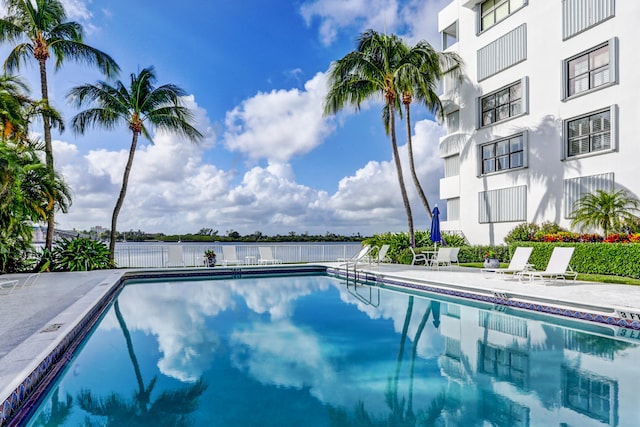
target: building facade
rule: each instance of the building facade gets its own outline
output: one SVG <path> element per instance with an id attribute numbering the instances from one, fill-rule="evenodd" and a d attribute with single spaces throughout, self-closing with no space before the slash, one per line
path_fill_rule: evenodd
<path id="1" fill-rule="evenodd" d="M 440 139 L 440 155 L 444 162 L 444 177 L 440 182 L 440 198 L 447 201 L 447 217 L 441 224 L 442 230 L 461 231 L 473 244 L 501 244 L 506 234 L 520 223 L 552 221 L 570 229 L 570 215 L 574 202 L 583 195 L 598 189 L 611 190 L 625 189 L 634 197 L 640 196 L 640 145 L 635 134 L 635 123 L 640 121 L 639 83 L 640 59 L 635 46 L 640 34 L 635 18 L 640 17 L 640 2 L 624 0 L 454 0 L 439 12 L 439 26 L 445 52 L 457 52 L 464 61 L 464 78 L 444 80 L 442 97 L 445 108 L 447 134 Z"/>

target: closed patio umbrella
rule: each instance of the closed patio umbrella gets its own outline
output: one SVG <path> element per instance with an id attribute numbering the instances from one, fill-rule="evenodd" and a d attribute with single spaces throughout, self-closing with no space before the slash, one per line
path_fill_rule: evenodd
<path id="1" fill-rule="evenodd" d="M 441 240 L 440 226 L 439 215 L 439 210 L 437 205 L 433 208 L 432 215 L 431 225 L 430 232 L 430 239 L 436 246 Z"/>

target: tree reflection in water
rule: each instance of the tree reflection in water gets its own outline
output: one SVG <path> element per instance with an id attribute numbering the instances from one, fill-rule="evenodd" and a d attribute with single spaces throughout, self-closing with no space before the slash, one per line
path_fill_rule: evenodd
<path id="1" fill-rule="evenodd" d="M 152 402 L 150 398 L 156 383 L 156 376 L 145 387 L 129 331 L 116 300 L 114 304 L 114 310 L 126 341 L 129 354 L 134 370 L 138 387 L 131 399 L 124 398 L 116 392 L 104 397 L 95 397 L 90 390 L 82 390 L 78 395 L 77 400 L 79 406 L 93 416 L 101 417 L 101 420 L 94 420 L 86 416 L 84 426 L 121 426 L 125 425 L 166 427 L 190 426 L 194 423 L 189 415 L 197 409 L 200 397 L 207 387 L 202 378 L 188 386 L 175 390 L 164 391 Z"/>

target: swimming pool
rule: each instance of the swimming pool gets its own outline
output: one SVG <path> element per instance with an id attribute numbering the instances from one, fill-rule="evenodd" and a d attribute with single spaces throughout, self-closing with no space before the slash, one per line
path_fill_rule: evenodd
<path id="1" fill-rule="evenodd" d="M 622 339 L 611 336 L 613 329 L 589 324 L 589 333 L 576 321 L 548 323 L 543 316 L 515 317 L 503 307 L 480 303 L 461 304 L 457 301 L 352 284 L 324 275 L 232 279 L 128 282 L 113 304 L 30 419 L 27 425 L 232 425 L 236 426 L 451 425 L 511 425 L 515 426 L 580 425 L 635 425 L 640 416 L 634 387 L 640 380 L 639 349 L 632 331 Z"/>

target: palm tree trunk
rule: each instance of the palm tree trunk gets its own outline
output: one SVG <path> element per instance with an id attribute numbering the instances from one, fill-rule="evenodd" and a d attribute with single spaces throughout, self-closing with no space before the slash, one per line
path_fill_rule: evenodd
<path id="1" fill-rule="evenodd" d="M 46 64 L 46 60 L 39 60 L 39 67 L 41 83 L 41 92 L 44 111 L 43 117 L 44 131 L 45 149 L 46 165 L 49 173 L 49 177 L 52 181 L 54 178 L 54 163 L 51 132 L 51 122 L 48 113 L 48 109 L 49 105 L 48 100 L 48 92 L 47 81 Z M 46 249 L 51 250 L 53 241 L 55 225 L 55 203 L 50 208 L 47 219 L 48 223 L 45 245 Z"/>
<path id="2" fill-rule="evenodd" d="M 115 250 L 117 227 L 117 219 L 125 198 L 129 176 L 131 169 L 136 149 L 138 137 L 139 133 L 133 131 L 133 136 L 128 159 L 124 172 L 122 186 L 113 212 L 111 225 L 109 251 L 110 249 L 110 261 L 113 263 L 115 255 Z"/>
<path id="3" fill-rule="evenodd" d="M 393 155 L 397 171 L 399 184 L 408 222 L 409 234 L 410 243 L 411 247 L 415 247 L 415 240 L 413 220 L 410 204 L 403 177 L 402 169 L 397 145 L 395 129 L 395 112 L 393 109 L 393 105 L 387 103 L 387 107 L 389 110 L 389 121 L 390 125 L 389 127 L 391 136 Z"/>
<path id="4" fill-rule="evenodd" d="M 410 169 L 414 184 L 429 217 L 432 218 L 432 212 L 429 203 L 421 185 L 419 181 L 416 173 L 412 145 L 411 129 L 410 110 L 410 103 L 405 103 L 406 117 L 406 126 L 407 138 L 408 150 L 410 165 Z"/>
<path id="5" fill-rule="evenodd" d="M 117 298 L 114 304 L 114 311 L 126 341 L 128 352 L 133 365 L 136 378 L 138 385 L 140 395 L 143 395 L 145 391 L 144 383 L 142 377 L 141 371 L 134 351 L 130 333 L 129 333 L 128 329 L 121 312 L 119 308 L 119 304 Z"/>
<path id="6" fill-rule="evenodd" d="M 428 308 L 424 314 L 422 319 L 416 332 L 413 342 L 411 354 L 410 365 L 409 393 L 407 412 L 409 416 L 413 417 L 413 395 L 414 373 L 415 361 L 417 354 L 417 349 L 419 341 L 426 324 L 431 313 L 431 301 Z"/>

